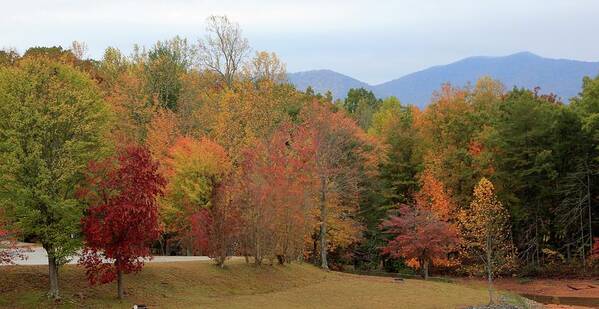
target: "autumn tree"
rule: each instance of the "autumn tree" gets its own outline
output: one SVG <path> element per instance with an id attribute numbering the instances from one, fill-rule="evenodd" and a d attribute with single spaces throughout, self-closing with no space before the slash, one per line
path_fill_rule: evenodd
<path id="1" fill-rule="evenodd" d="M 48 47 L 38 46 L 27 49 L 21 58 L 24 59 L 26 58 L 31 59 L 37 58 L 42 59 L 47 59 L 66 65 L 73 67 L 88 74 L 91 79 L 95 81 L 100 81 L 100 76 L 98 75 L 98 71 L 94 61 L 90 59 L 83 59 L 78 57 L 72 49 L 65 49 L 61 46 L 56 46 Z"/>
<path id="2" fill-rule="evenodd" d="M 74 188 L 80 181 L 89 161 L 101 157 L 104 149 L 109 115 L 108 108 L 100 96 L 100 92 L 88 76 L 69 66 L 41 57 L 31 57 L 20 60 L 14 67 L 0 67 L 0 132 L 0 199 L 12 226 L 31 239 L 41 243 L 48 255 L 50 284 L 49 297 L 59 298 L 58 267 L 67 261 L 81 247 L 79 223 L 85 206 L 76 198 Z"/>
<path id="3" fill-rule="evenodd" d="M 92 162 L 89 167 L 89 172 L 85 186 L 79 192 L 80 196 L 90 204 L 86 215 L 82 220 L 83 232 L 85 236 L 85 246 L 80 263 L 85 266 L 90 283 L 107 283 L 117 280 L 119 300 L 124 297 L 123 274 L 140 271 L 144 264 L 144 260 L 150 257 L 150 244 L 159 238 L 160 231 L 157 198 L 162 194 L 165 183 L 164 178 L 158 174 L 158 163 L 153 160 L 148 150 L 140 146 L 131 145 L 120 150 L 116 156 L 97 163 Z"/>
<path id="4" fill-rule="evenodd" d="M 180 137 L 174 142 L 165 159 L 165 171 L 168 181 L 165 197 L 161 201 L 161 216 L 167 232 L 171 234 L 173 239 L 178 240 L 181 247 L 187 250 L 187 254 L 205 254 L 213 258 L 218 266 L 223 267 L 226 259 L 233 254 L 238 238 L 241 221 L 237 198 L 238 187 L 235 185 L 232 166 L 228 156 L 223 147 L 205 137 L 198 139 L 187 137 Z"/>
<path id="5" fill-rule="evenodd" d="M 114 125 L 111 131 L 112 138 L 119 144 L 140 143 L 146 139 L 148 126 L 152 119 L 157 107 L 152 104 L 147 104 L 153 97 L 146 92 L 147 82 L 144 78 L 143 73 L 143 66 L 139 64 L 134 64 L 126 68 L 121 72 L 117 72 L 118 75 L 114 76 L 113 86 L 105 90 L 106 94 L 105 98 L 115 116 Z"/>
<path id="6" fill-rule="evenodd" d="M 438 219 L 446 222 L 456 217 L 455 216 L 456 206 L 452 199 L 450 193 L 440 181 L 435 178 L 429 170 L 425 170 L 420 176 L 420 190 L 414 194 L 414 202 L 418 207 L 429 211 Z"/>
<path id="7" fill-rule="evenodd" d="M 250 79 L 256 81 L 265 80 L 269 80 L 276 83 L 284 83 L 287 79 L 286 66 L 274 52 L 269 53 L 265 51 L 258 51 L 255 55 L 244 67 L 244 75 Z"/>
<path id="8" fill-rule="evenodd" d="M 384 248 L 382 252 L 393 257 L 402 257 L 408 260 L 408 264 L 421 267 L 424 278 L 428 277 L 429 265 L 434 264 L 450 265 L 452 261 L 448 260 L 448 254 L 457 249 L 458 239 L 457 229 L 452 221 L 455 215 L 456 208 L 449 193 L 442 183 L 434 177 L 430 171 L 426 170 L 420 175 L 420 190 L 413 195 L 413 206 L 404 205 L 400 207 L 398 215 L 393 215 L 381 224 L 386 233 L 393 235 Z"/>
<path id="9" fill-rule="evenodd" d="M 226 16 L 213 16 L 207 18 L 207 23 L 206 30 L 208 33 L 204 39 L 199 42 L 199 61 L 201 67 L 217 73 L 230 88 L 238 72 L 250 49 L 248 40 L 242 36 L 242 32 L 238 24 L 233 22 Z"/>
<path id="10" fill-rule="evenodd" d="M 424 164 L 431 172 L 451 190 L 457 205 L 469 205 L 472 191 L 478 179 L 491 176 L 493 172 L 492 161 L 489 157 L 488 136 L 492 133 L 491 123 L 496 120 L 496 111 L 499 107 L 503 94 L 503 86 L 498 82 L 488 78 L 481 78 L 474 88 L 461 88 L 446 84 L 433 94 L 431 102 L 415 120 L 415 126 L 418 132 Z"/>
<path id="11" fill-rule="evenodd" d="M 474 190 L 473 199 L 468 209 L 462 211 L 459 215 L 459 224 L 463 241 L 462 243 L 464 254 L 480 261 L 483 263 L 488 281 L 489 297 L 490 303 L 494 303 L 493 288 L 492 282 L 494 275 L 498 272 L 513 266 L 514 251 L 511 244 L 511 237 L 509 214 L 503 206 L 501 202 L 496 199 L 494 185 L 487 178 L 482 178 Z"/>
<path id="12" fill-rule="evenodd" d="M 177 114 L 168 109 L 159 109 L 153 114 L 151 119 L 147 126 L 146 144 L 149 150 L 152 154 L 155 160 L 159 161 L 163 161 L 167 159 L 171 148 L 180 136 L 181 135 L 178 126 Z"/>
<path id="13" fill-rule="evenodd" d="M 238 198 L 239 194 L 239 188 L 232 177 L 228 177 L 217 184 L 212 191 L 212 196 L 210 208 L 203 208 L 192 215 L 190 222 L 196 246 L 215 260 L 217 266 L 224 267 L 225 261 L 239 250 L 240 241 L 244 223 Z"/>
<path id="14" fill-rule="evenodd" d="M 195 235 L 191 221 L 196 213 L 213 206 L 214 189 L 226 178 L 231 171 L 231 164 L 225 150 L 219 145 L 207 138 L 196 139 L 188 137 L 179 137 L 169 151 L 165 161 L 165 174 L 168 180 L 165 197 L 161 201 L 161 216 L 167 232 L 175 234 L 177 239 L 183 242 L 182 247 L 187 249 L 188 254 L 192 254 L 195 250 L 193 246 L 196 242 L 194 239 Z"/>
<path id="15" fill-rule="evenodd" d="M 238 83 L 235 89 L 225 89 L 205 102 L 198 112 L 198 120 L 206 135 L 225 148 L 229 156 L 233 162 L 240 162 L 242 159 L 241 155 L 243 151 L 261 139 L 272 135 L 279 125 L 288 118 L 290 108 L 295 108 L 291 105 L 300 100 L 297 93 L 285 85 L 278 85 L 268 81 L 263 81 L 256 83 L 249 81 L 243 81 Z"/>
<path id="16" fill-rule="evenodd" d="M 332 219 L 337 219 L 335 230 L 341 231 L 340 227 L 347 227 L 339 236 L 344 236 L 339 240 L 358 240 L 354 235 L 359 234 L 360 226 L 355 220 L 355 213 L 357 209 L 360 195 L 360 176 L 362 171 L 372 172 L 376 171 L 377 160 L 375 143 L 356 125 L 354 121 L 341 113 L 332 111 L 331 106 L 317 102 L 314 102 L 304 108 L 302 116 L 303 124 L 307 128 L 304 139 L 311 141 L 314 145 L 314 153 L 313 158 L 315 166 L 313 175 L 318 184 L 317 195 L 319 214 L 318 240 L 320 247 L 320 261 L 322 269 L 328 269 L 327 255 L 330 233 L 329 224 Z"/>
<path id="17" fill-rule="evenodd" d="M 279 128 L 267 142 L 261 142 L 246 150 L 242 167 L 242 197 L 244 222 L 247 226 L 244 231 L 245 241 L 245 247 L 249 249 L 257 264 L 261 264 L 264 258 L 268 258 L 272 261 L 276 257 L 280 264 L 303 255 L 304 239 L 311 234 L 311 208 L 310 197 L 314 182 L 311 177 L 313 145 L 302 138 L 303 128 L 286 123 Z"/>
<path id="18" fill-rule="evenodd" d="M 409 264 L 421 267 L 424 279 L 428 279 L 429 273 L 429 265 L 439 260 L 446 260 L 448 252 L 449 253 L 456 249 L 458 239 L 456 228 L 444 221 L 440 220 L 434 212 L 417 204 L 413 207 L 402 205 L 399 211 L 399 215 L 393 215 L 387 220 L 383 221 L 381 227 L 387 234 L 391 234 L 392 238 L 388 242 L 381 252 L 396 258 L 403 258 L 407 259 Z"/>

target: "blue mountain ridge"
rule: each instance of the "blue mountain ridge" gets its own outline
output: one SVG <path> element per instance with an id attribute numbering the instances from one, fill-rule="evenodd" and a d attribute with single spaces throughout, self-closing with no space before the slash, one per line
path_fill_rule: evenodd
<path id="1" fill-rule="evenodd" d="M 390 96 L 396 96 L 402 103 L 413 104 L 423 108 L 429 103 L 432 93 L 440 88 L 442 84 L 448 82 L 455 86 L 464 86 L 468 84 L 475 84 L 480 77 L 489 76 L 502 82 L 508 90 L 515 86 L 532 89 L 538 86 L 543 93 L 555 93 L 565 102 L 580 92 L 583 76 L 596 77 L 599 73 L 599 62 L 591 62 L 563 59 L 552 59 L 539 56 L 529 52 L 521 52 L 512 55 L 497 57 L 476 56 L 467 58 L 445 65 L 434 66 L 378 85 L 371 85 L 353 78 L 331 70 L 315 70 L 288 74 L 288 80 L 299 89 L 304 90 L 310 85 L 317 92 L 324 93 L 329 89 L 335 98 L 343 99 L 350 88 L 362 87 L 373 91 L 377 97 L 384 98 Z"/>

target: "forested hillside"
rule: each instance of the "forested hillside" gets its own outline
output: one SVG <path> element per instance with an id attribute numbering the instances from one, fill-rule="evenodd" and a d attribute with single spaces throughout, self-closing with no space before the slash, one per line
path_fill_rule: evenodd
<path id="1" fill-rule="evenodd" d="M 329 269 L 355 268 L 365 270 L 406 271 L 494 276 L 514 274 L 529 275 L 591 274 L 597 270 L 599 223 L 599 76 L 584 77 L 579 95 L 567 102 L 531 89 L 508 87 L 490 77 L 481 77 L 470 87 L 440 85 L 425 108 L 405 104 L 395 97 L 378 97 L 366 88 L 351 89 L 344 100 L 297 89 L 286 81 L 285 63 L 273 52 L 250 52 L 250 45 L 238 25 L 225 17 L 213 16 L 208 21 L 208 35 L 197 44 L 179 37 L 138 48 L 129 56 L 109 46 L 100 60 L 86 58 L 84 43 L 74 42 L 72 47 L 32 47 L 22 54 L 7 50 L 0 52 L 0 232 L 5 248 L 15 240 L 41 243 L 48 253 L 51 295 L 59 297 L 58 268 L 80 251 L 91 283 L 118 281 L 122 298 L 122 274 L 139 271 L 150 254 L 210 255 L 221 268 L 230 256 L 241 256 L 255 265 L 304 261 Z M 15 255 L 0 255 L 0 263 L 9 262 Z"/>

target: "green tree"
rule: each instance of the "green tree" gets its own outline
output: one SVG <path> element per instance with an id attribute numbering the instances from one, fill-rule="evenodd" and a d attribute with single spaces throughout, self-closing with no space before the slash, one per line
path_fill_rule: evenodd
<path id="1" fill-rule="evenodd" d="M 596 78 L 585 77 L 583 80 L 582 92 L 576 97 L 572 99 L 571 108 L 581 116 L 583 129 L 594 142 L 596 149 L 596 155 L 599 156 L 599 74 Z"/>
<path id="2" fill-rule="evenodd" d="M 80 246 L 80 220 L 83 213 L 83 204 L 76 198 L 76 188 L 89 161 L 98 158 L 102 153 L 109 116 L 107 107 L 101 98 L 98 89 L 86 74 L 80 72 L 69 66 L 41 57 L 20 60 L 15 67 L 0 68 L 0 166 L 0 206 L 5 207 L 15 226 L 27 237 L 40 242 L 48 254 L 50 285 L 49 296 L 59 298 L 58 281 L 58 267 L 67 261 Z"/>
<path id="3" fill-rule="evenodd" d="M 556 194 L 563 164 L 556 148 L 561 137 L 559 128 L 561 104 L 555 102 L 551 97 L 541 96 L 535 92 L 523 89 L 514 89 L 508 93 L 499 110 L 499 114 L 493 126 L 493 131 L 488 140 L 489 147 L 495 150 L 494 166 L 495 170 L 493 177 L 497 185 L 499 196 L 511 213 L 514 226 L 514 239 L 521 252 L 521 260 L 529 265 L 540 266 L 542 259 L 542 252 L 551 236 L 553 205 L 557 204 Z"/>
<path id="4" fill-rule="evenodd" d="M 599 188 L 595 185 L 599 180 L 599 74 L 596 78 L 584 77 L 581 93 L 571 100 L 570 109 L 577 117 L 569 117 L 570 122 L 564 122 L 563 127 L 570 131 L 580 128 L 578 134 L 572 138 L 562 140 L 575 141 L 577 147 L 572 147 L 573 141 L 561 148 L 573 155 L 574 159 L 569 162 L 576 161 L 576 166 L 566 178 L 573 181 L 566 192 L 579 197 L 572 200 L 564 199 L 564 210 L 572 215 L 560 217 L 571 219 L 568 221 L 562 221 L 564 227 L 571 225 L 574 229 L 569 235 L 578 238 L 583 244 L 580 248 L 582 260 L 586 263 L 585 253 L 593 249 L 593 218 L 599 217 L 599 210 L 595 207 L 599 194 Z M 582 222 L 587 221 L 586 232 L 580 224 L 574 225 L 574 221 Z M 573 208 L 578 210 L 578 216 L 586 218 L 572 219 L 577 215 L 570 212 Z M 585 250 L 588 243 L 589 249 Z"/>
<path id="5" fill-rule="evenodd" d="M 98 65 L 99 73 L 103 81 L 100 84 L 105 91 L 110 92 L 113 88 L 117 82 L 120 75 L 126 70 L 129 63 L 127 58 L 122 55 L 121 51 L 116 48 L 112 47 L 108 47 L 104 52 L 101 60 Z"/>
<path id="6" fill-rule="evenodd" d="M 376 136 L 381 139 L 382 142 L 388 146 L 388 159 L 382 167 L 380 175 L 389 191 L 385 192 L 388 205 L 393 205 L 399 203 L 408 203 L 408 197 L 412 195 L 417 189 L 417 181 L 416 176 L 422 169 L 422 155 L 418 144 L 419 142 L 416 130 L 413 126 L 415 107 L 402 105 L 396 97 L 389 97 L 383 101 L 381 106 L 377 112 L 373 115 L 372 123 L 368 131 L 369 134 Z"/>
<path id="7" fill-rule="evenodd" d="M 381 100 L 376 98 L 372 91 L 367 90 L 363 88 L 351 88 L 349 91 L 343 105 L 344 107 L 358 123 L 360 127 L 366 130 L 369 126 L 374 113 L 377 111 L 382 102 Z"/>
<path id="8" fill-rule="evenodd" d="M 147 80 L 147 84 L 152 99 L 157 98 L 159 106 L 173 110 L 177 109 L 179 99 L 182 88 L 182 76 L 189 71 L 195 60 L 197 53 L 196 49 L 188 44 L 186 39 L 183 39 L 178 36 L 170 40 L 157 42 L 148 52 L 145 62 L 145 72 Z"/>
<path id="9" fill-rule="evenodd" d="M 405 204 L 409 203 L 410 196 L 417 190 L 418 183 L 416 177 L 421 167 L 422 160 L 419 148 L 416 130 L 413 126 L 414 108 L 410 106 L 403 106 L 396 97 L 389 97 L 383 101 L 378 111 L 373 115 L 371 125 L 368 131 L 369 135 L 376 137 L 384 146 L 386 160 L 382 160 L 378 168 L 379 172 L 377 177 L 363 177 L 363 190 L 359 213 L 367 229 L 364 233 L 366 239 L 357 249 L 356 260 L 361 268 L 377 268 L 381 266 L 380 249 L 384 244 L 387 237 L 380 229 L 380 223 L 386 216 L 388 211 L 400 203 Z"/>

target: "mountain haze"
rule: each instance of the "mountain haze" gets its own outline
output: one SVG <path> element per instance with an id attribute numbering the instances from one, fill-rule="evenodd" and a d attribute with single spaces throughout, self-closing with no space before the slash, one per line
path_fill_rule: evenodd
<path id="1" fill-rule="evenodd" d="M 596 76 L 599 72 L 599 62 L 590 62 L 561 59 L 554 59 L 544 58 L 528 52 L 523 52 L 500 57 L 471 57 L 446 65 L 435 66 L 377 85 L 370 85 L 345 75 L 329 70 L 317 70 L 289 74 L 289 81 L 303 90 L 310 84 L 315 91 L 323 93 L 330 89 L 335 98 L 344 98 L 350 88 L 363 87 L 373 91 L 377 97 L 397 96 L 401 102 L 424 106 L 430 101 L 431 94 L 444 83 L 449 82 L 455 86 L 464 86 L 469 83 L 473 84 L 481 77 L 487 75 L 499 80 L 509 89 L 515 86 L 529 88 L 540 87 L 543 93 L 556 93 L 565 103 L 570 98 L 578 94 L 580 90 L 583 76 Z"/>
<path id="2" fill-rule="evenodd" d="M 329 89 L 332 93 L 334 98 L 344 98 L 349 90 L 352 88 L 364 88 L 371 89 L 372 87 L 366 83 L 353 78 L 331 70 L 312 70 L 301 72 L 288 74 L 288 78 L 289 82 L 295 85 L 299 89 L 304 90 L 310 85 L 315 91 L 323 94 Z"/>

